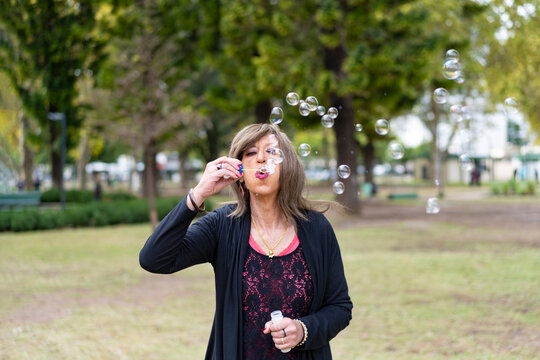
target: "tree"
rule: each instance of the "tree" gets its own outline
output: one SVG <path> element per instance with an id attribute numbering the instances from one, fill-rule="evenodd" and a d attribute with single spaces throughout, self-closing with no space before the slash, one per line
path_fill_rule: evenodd
<path id="1" fill-rule="evenodd" d="M 46 0 L 37 2 L 31 1 L 1 0 L 0 5 L 0 69 L 8 75 L 13 86 L 22 103 L 26 115 L 37 120 L 41 129 L 46 130 L 41 132 L 41 140 L 49 145 L 53 184 L 59 187 L 61 178 L 61 166 L 59 130 L 59 124 L 48 120 L 47 113 L 52 112 L 64 112 L 67 119 L 68 147 L 72 147 L 77 142 L 76 133 L 82 122 L 78 107 L 72 103 L 77 94 L 76 84 L 76 72 L 82 69 L 96 69 L 102 59 L 102 50 L 104 41 L 95 30 L 97 25 L 96 13 L 101 1 L 74 2 Z"/>
<path id="2" fill-rule="evenodd" d="M 187 90 L 190 84 L 189 76 L 195 69 L 197 58 L 196 38 L 198 24 L 193 2 L 165 0 L 159 1 L 141 0 L 127 6 L 119 12 L 113 32 L 115 36 L 111 51 L 113 55 L 102 77 L 102 82 L 112 88 L 111 99 L 115 109 L 114 122 L 116 129 L 115 135 L 128 142 L 133 148 L 142 150 L 145 167 L 144 174 L 144 190 L 149 202 L 149 217 L 153 227 L 157 226 L 158 220 L 155 200 L 157 195 L 156 154 L 171 135 L 174 128 L 194 126 L 197 118 L 189 108 L 191 98 Z"/>
<path id="3" fill-rule="evenodd" d="M 485 74 L 486 85 L 493 103 L 503 103 L 506 98 L 513 97 L 518 101 L 521 110 L 531 125 L 531 130 L 540 133 L 540 122 L 538 118 L 540 111 L 540 79 L 537 74 L 540 63 L 540 3 L 533 1 L 524 1 L 520 0 L 511 2 L 499 0 L 491 2 L 490 12 L 487 16 L 488 20 L 485 24 L 483 31 L 489 35 L 485 37 L 489 40 L 487 44 Z"/>

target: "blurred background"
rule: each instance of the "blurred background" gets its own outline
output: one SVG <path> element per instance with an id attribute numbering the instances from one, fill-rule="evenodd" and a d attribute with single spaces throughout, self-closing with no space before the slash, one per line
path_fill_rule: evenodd
<path id="1" fill-rule="evenodd" d="M 357 323 L 336 340 L 338 359 L 438 358 L 533 359 L 540 353 L 539 183 L 540 161 L 540 4 L 534 0 L 382 1 L 378 0 L 152 1 L 0 0 L 0 320 L 0 354 L 2 358 L 202 358 L 213 312 L 196 306 L 213 300 L 210 271 L 166 279 L 145 274 L 138 267 L 136 253 L 152 229 L 197 182 L 207 162 L 227 154 L 230 141 L 241 128 L 252 123 L 276 123 L 293 142 L 304 165 L 310 198 L 337 200 L 346 207 L 346 213 L 328 215 L 338 232 L 350 278 Z M 195 341 L 191 331 L 173 320 L 186 306 L 200 317 Z M 227 190 L 207 202 L 208 210 L 231 198 Z M 153 324 L 150 339 L 143 324 Z M 169 304 L 166 312 L 156 304 Z"/>

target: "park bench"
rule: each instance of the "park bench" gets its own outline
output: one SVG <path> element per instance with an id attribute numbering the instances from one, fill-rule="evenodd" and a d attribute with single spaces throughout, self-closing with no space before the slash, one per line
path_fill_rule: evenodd
<path id="1" fill-rule="evenodd" d="M 388 198 L 392 200 L 403 199 L 416 199 L 418 198 L 418 194 L 415 192 L 411 192 L 407 193 L 390 193 L 388 196 Z"/>
<path id="2" fill-rule="evenodd" d="M 40 196 L 41 196 L 39 191 L 20 191 L 22 192 L 0 194 L 0 208 L 7 208 L 25 206 L 38 206 L 40 203 Z"/>

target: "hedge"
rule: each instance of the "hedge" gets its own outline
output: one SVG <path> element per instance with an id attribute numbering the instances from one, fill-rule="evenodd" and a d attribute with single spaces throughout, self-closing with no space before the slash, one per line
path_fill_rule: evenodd
<path id="1" fill-rule="evenodd" d="M 523 181 L 518 181 L 514 179 L 511 179 L 505 182 L 492 182 L 490 186 L 492 194 L 497 195 L 536 195 L 536 184 L 533 180 Z"/>
<path id="2" fill-rule="evenodd" d="M 94 200 L 93 197 L 93 190 L 66 190 L 65 195 L 67 203 L 90 203 Z M 104 192 L 102 195 L 102 201 L 118 201 L 133 200 L 137 198 L 133 195 L 126 192 Z M 52 188 L 45 191 L 41 192 L 41 202 L 47 203 L 60 202 L 60 190 L 57 188 Z"/>
<path id="3" fill-rule="evenodd" d="M 143 199 L 105 202 L 94 202 L 86 204 L 82 203 L 76 204 L 68 204 L 65 211 L 58 209 L 49 209 L 29 208 L 21 210 L 0 211 L 0 231 L 24 231 L 50 229 L 69 227 L 87 227 L 91 226 L 95 227 L 131 223 L 141 223 L 148 222 L 148 205 L 147 200 Z M 157 198 L 157 206 L 158 216 L 161 221 L 174 207 L 181 199 L 174 197 L 168 198 Z M 213 207 L 211 201 L 206 200 L 206 207 L 209 212 Z"/>

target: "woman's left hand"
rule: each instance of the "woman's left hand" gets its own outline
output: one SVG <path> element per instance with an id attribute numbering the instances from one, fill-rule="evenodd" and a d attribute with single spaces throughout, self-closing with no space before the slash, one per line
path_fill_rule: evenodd
<path id="1" fill-rule="evenodd" d="M 282 320 L 275 324 L 270 321 L 265 324 L 264 334 L 270 333 L 273 339 L 276 348 L 281 350 L 293 348 L 302 341 L 304 335 L 303 333 L 303 329 L 299 322 L 286 317 L 285 316 Z"/>

